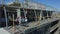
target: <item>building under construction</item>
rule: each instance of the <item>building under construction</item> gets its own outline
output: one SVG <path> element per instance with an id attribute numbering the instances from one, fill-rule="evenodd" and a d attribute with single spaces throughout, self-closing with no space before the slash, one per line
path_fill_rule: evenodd
<path id="1" fill-rule="evenodd" d="M 0 28 L 1 31 L 0 32 L 3 34 L 2 32 L 3 30 L 4 34 L 59 34 L 59 24 L 58 26 L 60 19 L 60 18 L 56 17 L 58 16 L 53 16 L 55 15 L 54 12 L 59 11 L 57 9 L 46 5 L 40 3 L 30 2 L 26 0 L 25 1 L 24 3 L 17 2 L 19 1 L 9 3 L 7 4 L 2 3 L 4 4 L 0 4 L 0 24 L 1 30 Z M 18 21 L 16 21 L 14 20 L 18 17 L 19 17 L 23 18 L 21 17 L 27 18 L 28 21 L 27 21 L 26 25 L 28 25 L 28 27 L 20 25 Z M 20 22 L 22 23 L 22 19 Z"/>

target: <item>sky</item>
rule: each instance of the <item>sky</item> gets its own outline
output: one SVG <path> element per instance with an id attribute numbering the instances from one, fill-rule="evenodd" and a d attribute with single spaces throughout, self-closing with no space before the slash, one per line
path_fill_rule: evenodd
<path id="1" fill-rule="evenodd" d="M 41 3 L 46 5 L 54 7 L 58 9 L 59 11 L 60 9 L 60 0 L 30 0 L 33 2 Z M 5 0 L 5 4 L 6 3 L 13 1 L 12 2 L 15 0 Z M 0 0 L 0 4 L 1 2 L 1 0 Z M 22 1 L 24 0 L 19 0 Z"/>
<path id="2" fill-rule="evenodd" d="M 39 3 L 46 4 L 46 5 L 54 7 L 58 9 L 59 11 L 60 9 L 60 0 L 37 0 L 39 1 L 35 0 L 35 3 L 37 1 Z"/>

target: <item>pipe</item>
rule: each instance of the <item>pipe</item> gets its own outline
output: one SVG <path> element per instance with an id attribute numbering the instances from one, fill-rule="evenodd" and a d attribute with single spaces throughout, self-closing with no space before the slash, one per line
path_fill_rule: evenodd
<path id="1" fill-rule="evenodd" d="M 6 10 L 5 6 L 4 8 L 3 6 L 5 15 L 6 23 L 6 27 L 8 28 L 7 16 Z"/>

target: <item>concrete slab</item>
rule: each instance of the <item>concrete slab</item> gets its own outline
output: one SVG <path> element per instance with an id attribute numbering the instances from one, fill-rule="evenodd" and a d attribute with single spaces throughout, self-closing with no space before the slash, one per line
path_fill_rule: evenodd
<path id="1" fill-rule="evenodd" d="M 7 31 L 3 29 L 5 28 L 0 28 L 0 34 L 11 34 Z"/>

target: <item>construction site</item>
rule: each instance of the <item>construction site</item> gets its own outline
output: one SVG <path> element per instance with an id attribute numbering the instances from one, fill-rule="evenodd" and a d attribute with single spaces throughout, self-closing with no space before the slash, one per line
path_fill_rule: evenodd
<path id="1" fill-rule="evenodd" d="M 52 7 L 41 3 L 31 2 L 33 0 L 25 0 L 22 2 L 19 1 L 21 0 L 15 0 L 14 2 L 10 2 L 6 4 L 5 5 L 5 0 L 1 0 L 2 3 L 0 5 L 0 33 L 3 34 L 59 34 L 60 33 L 59 29 L 60 31 L 60 14 L 58 13 L 60 13 L 57 8 Z"/>

